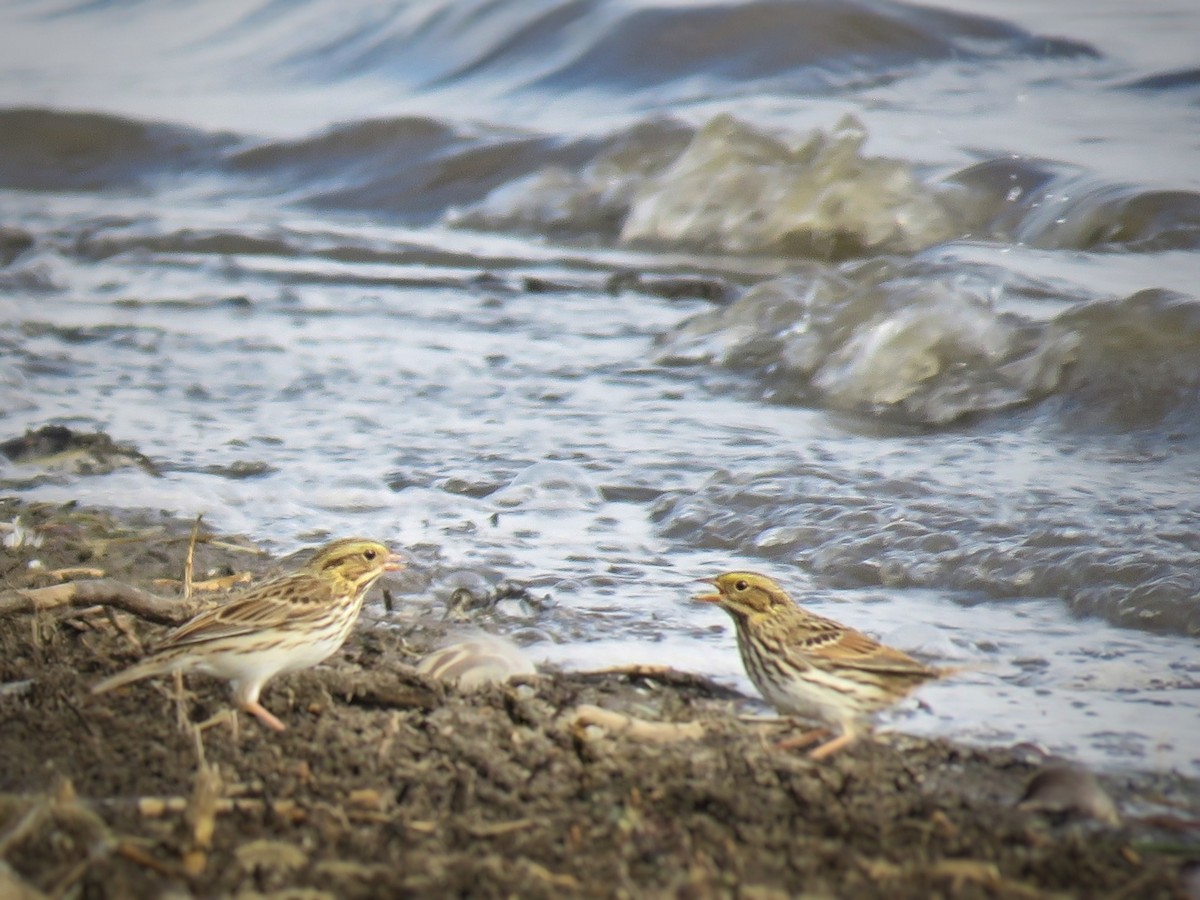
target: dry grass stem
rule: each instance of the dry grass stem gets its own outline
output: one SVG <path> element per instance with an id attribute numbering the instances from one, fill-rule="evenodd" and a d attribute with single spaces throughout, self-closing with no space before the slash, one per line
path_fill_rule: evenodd
<path id="1" fill-rule="evenodd" d="M 196 545 L 202 520 L 202 515 L 197 515 L 190 536 L 184 565 L 182 595 L 185 601 L 191 600 L 194 569 L 194 557 Z"/>

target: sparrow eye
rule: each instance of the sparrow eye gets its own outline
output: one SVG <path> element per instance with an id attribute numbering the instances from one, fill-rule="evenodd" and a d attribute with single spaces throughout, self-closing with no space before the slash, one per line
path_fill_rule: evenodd
<path id="1" fill-rule="evenodd" d="M 367 549 L 369 550 L 364 551 L 364 557 L 369 561 L 375 559 L 376 555 L 377 555 L 376 551 L 372 549 Z"/>
<path id="2" fill-rule="evenodd" d="M 735 588 L 738 592 L 747 590 L 749 586 L 747 581 L 744 580 L 740 580 L 735 583 Z"/>

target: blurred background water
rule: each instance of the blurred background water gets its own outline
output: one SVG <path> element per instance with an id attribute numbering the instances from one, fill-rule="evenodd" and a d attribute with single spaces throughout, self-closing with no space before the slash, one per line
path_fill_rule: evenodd
<path id="1" fill-rule="evenodd" d="M 808 606 L 933 659 L 980 662 L 978 671 L 927 689 L 896 726 L 976 742 L 1034 741 L 1096 765 L 1200 772 L 1200 89 L 1200 7 L 1183 0 L 908 4 L 841 0 L 688 3 L 675 0 L 400 0 L 348 5 L 328 0 L 2 0 L 0 21 L 0 439 L 54 423 L 131 442 L 161 469 L 82 475 L 0 460 L 3 490 L 27 498 L 170 510 L 287 550 L 334 535 L 363 532 L 409 547 L 431 581 L 410 609 L 439 609 L 452 588 L 520 580 L 554 605 L 543 613 L 512 602 L 491 613 L 493 627 L 520 635 L 536 658 L 574 667 L 656 661 L 747 686 L 724 614 L 687 604 L 701 578 L 735 566 L 773 574 Z"/>

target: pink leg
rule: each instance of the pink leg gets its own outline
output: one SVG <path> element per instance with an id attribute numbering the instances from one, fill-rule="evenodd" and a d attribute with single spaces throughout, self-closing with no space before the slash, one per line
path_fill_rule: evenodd
<path id="1" fill-rule="evenodd" d="M 263 723 L 268 727 L 276 731 L 281 732 L 286 730 L 287 726 L 264 707 L 256 700 L 254 701 L 247 701 L 242 704 L 242 709 L 258 718 Z"/>
<path id="2" fill-rule="evenodd" d="M 832 755 L 857 740 L 858 734 L 847 727 L 842 734 L 816 748 L 808 754 L 810 758 L 816 760 L 822 760 Z"/>
<path id="3" fill-rule="evenodd" d="M 782 740 L 776 743 L 776 749 L 784 751 L 806 747 L 828 736 L 831 732 L 826 728 L 818 728 L 805 731 L 799 734 Z"/>

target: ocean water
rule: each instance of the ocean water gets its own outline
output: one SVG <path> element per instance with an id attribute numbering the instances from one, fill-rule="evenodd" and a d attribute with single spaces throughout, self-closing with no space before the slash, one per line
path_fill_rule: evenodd
<path id="1" fill-rule="evenodd" d="M 455 587 L 521 582 L 549 608 L 503 603 L 488 624 L 517 635 L 537 659 L 575 668 L 647 661 L 705 672 L 748 689 L 724 614 L 688 603 L 702 577 L 741 567 L 774 575 L 804 604 L 918 654 L 971 667 L 887 718 L 886 726 L 980 743 L 1034 742 L 1101 768 L 1200 771 L 1200 84 L 1194 47 L 1200 7 L 1178 0 L 1037 3 L 599 0 L 338 3 L 211 0 L 3 0 L 0 12 L 0 439 L 53 423 L 129 441 L 160 467 L 81 476 L 0 460 L 5 494 L 197 515 L 284 552 L 337 534 L 367 533 L 409 548 L 430 587 L 405 599 L 411 612 L 437 610 Z"/>

